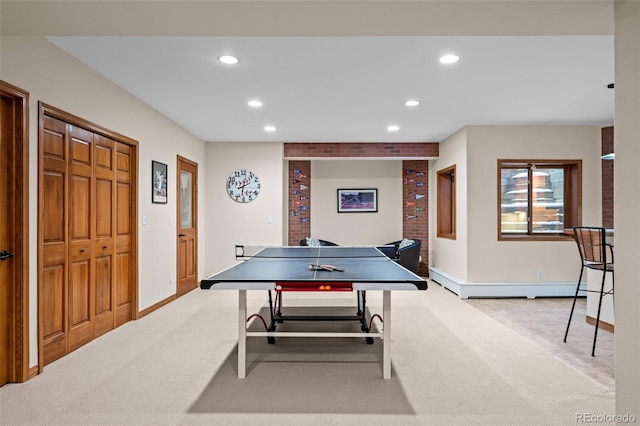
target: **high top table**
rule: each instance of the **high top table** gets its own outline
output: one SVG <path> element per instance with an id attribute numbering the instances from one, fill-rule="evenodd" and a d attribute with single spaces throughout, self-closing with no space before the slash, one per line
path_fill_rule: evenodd
<path id="1" fill-rule="evenodd" d="M 297 247 L 264 247 L 244 261 L 202 280 L 201 289 L 221 290 L 226 289 L 239 290 L 238 379 L 246 376 L 246 337 L 251 336 L 265 336 L 272 344 L 276 337 L 365 337 L 368 343 L 372 343 L 374 338 L 383 338 L 383 379 L 391 378 L 390 352 L 391 348 L 391 291 L 415 291 L 427 289 L 427 281 L 398 264 L 374 247 L 351 247 L 341 246 Z M 356 292 L 358 301 L 357 314 L 353 316 L 282 316 L 282 292 Z M 354 321 L 360 322 L 362 333 L 288 332 L 276 332 L 276 324 L 285 321 Z M 270 324 L 264 332 L 247 332 L 247 290 L 267 290 L 269 295 Z M 383 321 L 383 333 L 370 332 L 366 316 L 366 291 L 383 291 L 383 316 L 376 315 Z M 272 292 L 276 293 L 276 302 L 272 298 Z"/>

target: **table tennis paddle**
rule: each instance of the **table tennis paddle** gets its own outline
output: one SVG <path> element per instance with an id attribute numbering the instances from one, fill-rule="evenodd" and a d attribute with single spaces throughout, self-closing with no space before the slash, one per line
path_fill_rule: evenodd
<path id="1" fill-rule="evenodd" d="M 344 268 L 338 267 L 331 265 L 311 264 L 309 264 L 309 268 L 312 270 L 324 270 L 332 272 L 335 271 L 344 272 Z"/>

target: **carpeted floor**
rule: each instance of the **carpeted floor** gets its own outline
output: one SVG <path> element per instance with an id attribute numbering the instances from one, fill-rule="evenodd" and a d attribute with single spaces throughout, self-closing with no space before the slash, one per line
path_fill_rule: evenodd
<path id="1" fill-rule="evenodd" d="M 611 389 L 615 389 L 614 364 L 614 334 L 601 328 L 597 335 L 595 358 L 591 354 L 595 327 L 586 322 L 586 298 L 582 297 L 577 300 L 576 306 L 566 344 L 563 339 L 573 298 L 540 298 L 533 300 L 522 298 L 488 299 L 470 299 L 466 302 L 514 330 L 523 337 L 540 346 L 548 352 L 599 383 Z"/>
<path id="2" fill-rule="evenodd" d="M 192 424 L 221 425 L 384 425 L 395 424 L 420 425 L 556 425 L 574 424 L 580 414 L 614 414 L 614 391 L 584 375 L 527 338 L 433 283 L 427 292 L 395 292 L 392 296 L 392 380 L 382 380 L 380 341 L 371 346 L 356 338 L 333 339 L 280 339 L 272 346 L 263 338 L 248 338 L 247 379 L 236 379 L 236 291 L 194 291 L 136 322 L 131 322 L 45 367 L 44 373 L 24 384 L 10 384 L 0 388 L 0 425 L 188 425 Z M 347 306 L 354 302 L 352 295 L 327 294 L 320 303 Z M 264 308 L 264 294 L 249 294 L 249 309 L 254 312 Z M 370 312 L 381 312 L 381 295 L 368 293 Z M 303 297 L 286 299 L 287 304 L 305 306 L 315 302 Z"/>

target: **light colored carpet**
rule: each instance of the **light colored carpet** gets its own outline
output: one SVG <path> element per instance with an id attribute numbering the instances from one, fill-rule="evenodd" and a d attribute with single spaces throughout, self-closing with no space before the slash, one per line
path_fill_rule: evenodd
<path id="1" fill-rule="evenodd" d="M 531 300 L 525 298 L 469 299 L 466 302 L 502 323 L 579 371 L 608 388 L 615 389 L 614 354 L 614 333 L 600 329 L 597 338 L 596 355 L 591 357 L 591 352 L 595 328 L 586 322 L 586 297 L 581 297 L 577 302 L 566 344 L 563 340 L 573 298 L 539 298 Z"/>
<path id="2" fill-rule="evenodd" d="M 395 292 L 392 296 L 392 380 L 382 380 L 380 340 L 370 346 L 357 339 L 281 339 L 269 346 L 263 338 L 249 338 L 247 379 L 236 379 L 236 344 L 237 292 L 196 290 L 140 320 L 125 325 L 46 367 L 44 373 L 24 384 L 11 384 L 0 388 L 0 425 L 136 425 L 237 425 L 328 425 L 383 425 L 396 424 L 419 425 L 558 425 L 575 424 L 578 414 L 612 415 L 614 411 L 614 391 L 593 381 L 492 318 L 433 283 L 427 292 Z M 326 295 L 323 301 L 345 306 L 354 302 L 352 295 Z M 263 309 L 265 294 L 254 293 L 249 296 L 250 312 Z M 370 312 L 381 312 L 381 294 L 369 293 Z M 314 302 L 304 297 L 287 299 L 287 305 L 307 305 Z"/>

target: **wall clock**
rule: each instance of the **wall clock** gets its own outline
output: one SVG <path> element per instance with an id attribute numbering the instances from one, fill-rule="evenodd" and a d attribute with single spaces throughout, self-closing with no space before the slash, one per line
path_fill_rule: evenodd
<path id="1" fill-rule="evenodd" d="M 227 180 L 227 192 L 231 199 L 237 202 L 246 203 L 254 200 L 259 194 L 261 187 L 259 179 L 257 175 L 251 171 L 244 169 L 237 170 L 230 174 Z"/>

